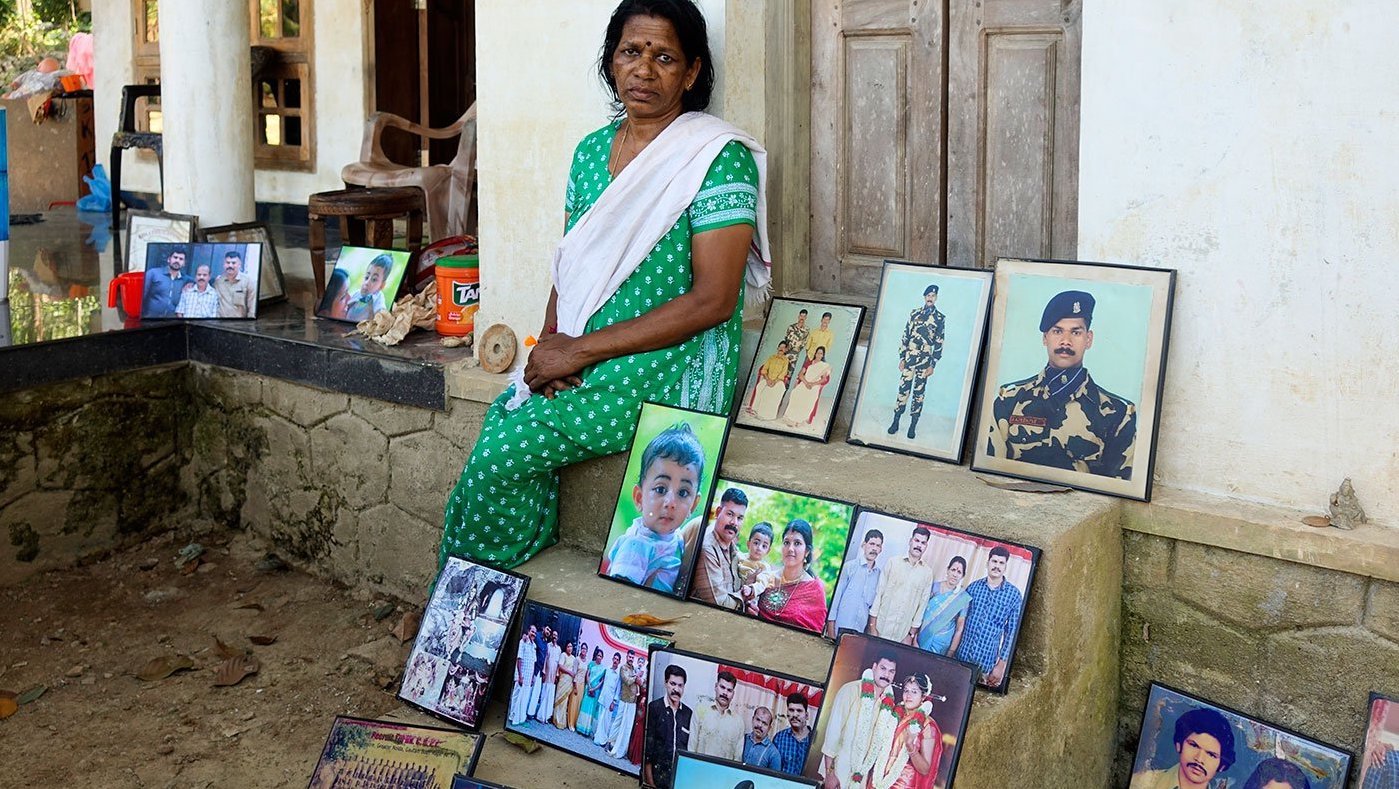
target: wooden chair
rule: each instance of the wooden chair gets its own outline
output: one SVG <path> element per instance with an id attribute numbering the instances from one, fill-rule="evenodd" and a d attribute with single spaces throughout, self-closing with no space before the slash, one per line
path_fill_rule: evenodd
<path id="1" fill-rule="evenodd" d="M 474 232 L 474 228 L 468 226 L 476 168 L 476 106 L 474 102 L 460 119 L 444 129 L 429 129 L 392 114 L 380 112 L 371 115 L 365 126 L 360 161 L 343 167 L 341 177 L 347 185 L 371 187 L 419 187 L 425 194 L 430 241 Z M 382 150 L 381 138 L 385 128 L 395 128 L 429 139 L 448 139 L 459 136 L 458 151 L 451 163 L 416 167 L 405 166 L 390 161 Z"/>
<path id="2" fill-rule="evenodd" d="M 139 84 L 123 86 L 118 131 L 113 134 L 110 155 L 112 199 L 112 227 L 114 231 L 120 230 L 119 226 L 122 202 L 120 189 L 123 151 L 131 148 L 152 150 L 156 156 L 160 174 L 161 196 L 163 201 L 163 146 L 162 135 L 157 132 L 143 132 L 136 129 L 135 102 L 142 98 L 157 98 L 162 94 L 159 84 Z"/>

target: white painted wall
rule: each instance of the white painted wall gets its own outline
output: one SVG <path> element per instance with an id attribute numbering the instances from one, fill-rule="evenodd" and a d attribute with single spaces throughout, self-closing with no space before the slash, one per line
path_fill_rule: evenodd
<path id="1" fill-rule="evenodd" d="M 539 333 L 550 288 L 549 265 L 563 229 L 563 204 L 571 153 L 580 139 L 610 119 L 606 91 L 596 75 L 595 64 L 615 0 L 573 0 L 565 7 L 556 0 L 478 0 L 476 11 L 477 33 L 478 150 L 482 300 L 476 323 L 483 328 L 500 322 L 509 325 L 520 339 Z M 725 0 L 699 0 L 709 27 L 711 51 L 716 63 L 725 63 Z M 710 111 L 724 116 L 727 79 L 721 66 Z"/>
<path id="2" fill-rule="evenodd" d="M 1399 5 L 1391 0 L 1280 0 L 1266 4 L 1213 0 L 1089 2 L 1084 11 L 1079 256 L 1088 259 L 1178 268 L 1180 273 L 1157 461 L 1161 485 L 1316 511 L 1345 476 L 1351 476 L 1373 520 L 1399 527 L 1399 319 L 1395 307 L 1399 284 L 1399 92 L 1399 53 L 1391 32 L 1399 28 Z"/>

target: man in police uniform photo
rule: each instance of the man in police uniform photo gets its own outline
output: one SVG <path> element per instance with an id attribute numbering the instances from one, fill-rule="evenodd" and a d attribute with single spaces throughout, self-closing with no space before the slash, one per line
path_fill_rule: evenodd
<path id="1" fill-rule="evenodd" d="M 1068 290 L 1051 297 L 1043 312 L 1039 328 L 1047 355 L 1047 365 L 1033 376 L 999 386 L 986 445 L 987 456 L 1126 480 L 1131 480 L 1138 410 L 1134 403 L 1101 387 L 1090 376 L 1083 359 L 1095 340 L 1091 326 L 1096 300 L 1086 291 Z"/>
<path id="2" fill-rule="evenodd" d="M 924 289 L 924 304 L 912 311 L 900 340 L 898 368 L 900 372 L 900 380 L 892 423 L 887 431 L 890 436 L 898 433 L 901 417 L 907 407 L 911 419 L 906 434 L 908 439 L 916 438 L 916 426 L 922 411 L 927 383 L 943 353 L 945 322 L 945 314 L 935 308 L 939 290 L 935 283 Z"/>

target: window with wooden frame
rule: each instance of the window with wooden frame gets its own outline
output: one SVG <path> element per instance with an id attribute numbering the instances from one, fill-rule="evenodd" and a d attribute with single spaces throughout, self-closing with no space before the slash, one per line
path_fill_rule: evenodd
<path id="1" fill-rule="evenodd" d="M 258 169 L 314 170 L 314 128 L 312 72 L 311 0 L 248 0 L 254 74 L 251 99 L 254 113 L 254 162 Z M 136 81 L 140 83 L 159 83 L 160 74 L 158 0 L 133 0 L 134 25 L 133 62 Z M 138 102 L 138 129 L 160 132 L 162 128 L 159 103 L 157 99 L 149 101 L 143 110 Z"/>

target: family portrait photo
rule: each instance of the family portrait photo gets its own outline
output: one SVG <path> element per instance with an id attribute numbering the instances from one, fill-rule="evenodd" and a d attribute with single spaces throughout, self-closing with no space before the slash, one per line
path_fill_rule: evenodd
<path id="1" fill-rule="evenodd" d="M 458 557 L 448 557 L 439 575 L 406 664 L 399 697 L 427 711 L 475 730 L 479 725 L 512 624 L 525 598 L 529 580 L 524 576 L 483 566 Z"/>
<path id="2" fill-rule="evenodd" d="M 979 671 L 978 683 L 988 689 L 1006 691 L 1029 591 L 1039 556 L 1038 548 L 997 540 L 936 524 L 920 522 L 863 509 L 857 515 L 826 624 L 825 636 L 836 639 L 843 629 L 873 635 L 973 664 Z"/>
<path id="3" fill-rule="evenodd" d="M 411 252 L 406 251 L 343 246 L 326 283 L 326 290 L 314 314 L 320 317 L 356 323 L 370 319 L 375 314 L 389 309 L 393 304 L 401 282 L 404 278 Z"/>
<path id="4" fill-rule="evenodd" d="M 992 271 L 885 261 L 873 325 L 850 427 L 849 443 L 878 447 L 960 464 L 975 382 L 984 342 L 991 294 Z"/>
<path id="5" fill-rule="evenodd" d="M 973 469 L 1075 487 L 1143 501 L 1148 500 L 1175 280 L 1174 270 L 1089 263 L 1001 259 L 997 264 L 989 341 L 983 381 L 979 425 L 975 435 Z"/>
<path id="6" fill-rule="evenodd" d="M 865 312 L 865 307 L 848 305 L 774 298 L 761 334 L 735 422 L 741 426 L 827 441 Z"/>
<path id="7" fill-rule="evenodd" d="M 249 222 L 200 229 L 199 233 L 201 241 L 215 243 L 234 243 L 259 244 L 261 248 L 262 274 L 259 280 L 258 300 L 263 303 L 275 302 L 285 299 L 285 284 L 283 271 L 268 226 L 259 222 Z"/>
<path id="8" fill-rule="evenodd" d="M 727 417 L 649 402 L 642 406 L 599 570 L 601 576 L 683 599 L 695 553 L 695 539 L 686 540 L 685 534 L 697 534 L 703 523 L 703 508 L 714 488 L 717 469 L 728 434 Z"/>
<path id="9" fill-rule="evenodd" d="M 824 629 L 848 539 L 855 505 L 745 482 L 720 478 L 706 518 L 690 591 L 691 599 L 753 617 L 818 634 Z"/>
<path id="10" fill-rule="evenodd" d="M 682 750 L 677 755 L 674 780 L 674 789 L 798 789 L 817 786 L 815 781 Z"/>
<path id="11" fill-rule="evenodd" d="M 147 262 L 143 283 L 141 317 L 145 319 L 255 319 L 258 312 L 258 290 L 261 273 L 261 245 L 244 243 L 151 243 L 146 246 Z"/>
<path id="12" fill-rule="evenodd" d="M 642 758 L 644 703 L 650 647 L 671 644 L 664 635 L 632 628 L 528 600 L 525 606 L 514 662 L 508 673 L 512 686 L 505 728 L 549 745 L 632 776 L 639 776 Z"/>
<path id="13" fill-rule="evenodd" d="M 437 787 L 447 789 L 473 772 L 484 736 L 451 729 L 338 716 L 335 720 L 309 784 L 310 789 L 382 789 L 386 787 Z"/>
<path id="14" fill-rule="evenodd" d="M 886 788 L 891 789 L 945 789 L 952 786 L 965 735 L 973 694 L 975 667 L 911 646 L 848 631 L 838 640 L 827 685 L 829 698 L 816 729 L 817 748 L 811 750 L 804 773 L 832 789 Z"/>
<path id="15" fill-rule="evenodd" d="M 1370 696 L 1364 746 L 1361 756 L 1359 789 L 1382 789 L 1399 786 L 1399 701 L 1372 692 Z"/>
<path id="16" fill-rule="evenodd" d="M 826 689 L 816 682 L 674 649 L 657 649 L 652 652 L 648 687 L 641 785 L 661 789 L 672 788 L 677 752 L 688 751 L 788 775 L 800 775 L 806 760 Z"/>
<path id="17" fill-rule="evenodd" d="M 158 243 L 176 243 L 185 244 L 195 241 L 197 218 L 193 216 L 131 209 L 127 211 L 123 253 L 127 271 L 145 271 L 148 265 L 148 245 Z"/>
<path id="18" fill-rule="evenodd" d="M 1228 785 L 1256 789 L 1339 789 L 1345 786 L 1352 759 L 1349 753 L 1158 683 L 1152 683 L 1140 734 L 1129 789 L 1209 789 Z"/>

